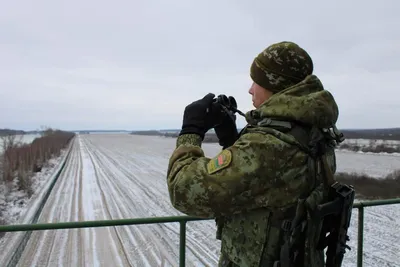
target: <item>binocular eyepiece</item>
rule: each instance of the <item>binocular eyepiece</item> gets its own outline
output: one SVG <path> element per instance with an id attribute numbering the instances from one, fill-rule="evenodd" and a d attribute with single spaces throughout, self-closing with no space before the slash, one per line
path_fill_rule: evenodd
<path id="1" fill-rule="evenodd" d="M 222 95 L 218 95 L 218 96 L 215 100 L 214 98 L 214 103 L 219 104 L 232 111 L 235 112 L 237 111 L 237 103 L 234 97 L 231 96 L 227 97 L 226 95 L 220 94 Z"/>
<path id="2" fill-rule="evenodd" d="M 245 117 L 245 114 L 241 111 L 237 109 L 237 103 L 234 97 L 232 96 L 227 97 L 226 95 L 220 94 L 222 95 L 218 95 L 217 98 L 214 99 L 213 104 L 213 106 L 217 109 L 215 110 L 220 110 L 221 112 L 225 112 L 232 113 L 232 115 L 237 112 L 239 114 L 244 117 Z"/>

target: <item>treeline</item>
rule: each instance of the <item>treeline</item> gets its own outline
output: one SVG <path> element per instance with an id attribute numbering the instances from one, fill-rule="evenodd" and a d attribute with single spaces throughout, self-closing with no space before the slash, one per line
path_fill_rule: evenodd
<path id="1" fill-rule="evenodd" d="M 177 138 L 179 135 L 180 130 L 165 132 L 157 130 L 145 130 L 141 131 L 134 131 L 129 134 L 136 135 L 140 135 L 155 136 L 159 136 Z M 209 132 L 205 134 L 204 142 L 217 142 L 218 144 L 218 139 L 215 133 L 213 132 Z"/>
<path id="2" fill-rule="evenodd" d="M 18 189 L 26 192 L 29 196 L 33 193 L 31 186 L 32 185 L 31 176 L 36 172 L 40 172 L 45 163 L 51 158 L 59 155 L 62 149 L 66 147 L 75 134 L 71 132 L 67 132 L 59 130 L 49 129 L 42 131 L 42 136 L 35 139 L 29 144 L 26 144 L 19 142 L 15 135 L 11 134 L 0 137 L 3 152 L 0 159 L 0 182 L 8 184 L 16 180 L 18 184 Z"/>
<path id="3" fill-rule="evenodd" d="M 362 145 L 355 143 L 343 143 L 338 146 L 338 148 L 343 149 L 344 149 L 356 152 L 361 152 L 368 153 L 366 152 L 375 153 L 400 153 L 400 143 L 396 145 L 395 144 L 393 145 L 385 142 L 378 144 L 374 144 L 374 143 L 371 139 L 371 142 L 367 145 Z"/>
<path id="4" fill-rule="evenodd" d="M 26 132 L 21 130 L 7 129 L 0 129 L 0 136 L 18 135 L 22 135 L 26 133 Z"/>
<path id="5" fill-rule="evenodd" d="M 341 130 L 341 131 L 347 139 L 369 139 L 390 140 L 400 140 L 400 128 L 386 128 L 384 129 L 351 129 Z"/>
<path id="6" fill-rule="evenodd" d="M 383 129 L 346 129 L 340 130 L 344 135 L 346 139 L 368 139 L 391 140 L 400 140 L 400 128 L 385 128 Z M 173 136 L 175 132 L 179 132 L 179 128 L 175 130 L 169 130 L 167 134 L 163 133 L 166 131 L 153 130 L 141 131 L 137 131 L 131 132 L 131 134 L 146 135 L 164 135 Z"/>
<path id="7" fill-rule="evenodd" d="M 179 130 L 178 130 L 175 132 L 164 132 L 156 130 L 145 130 L 141 131 L 134 131 L 129 134 L 136 135 L 156 136 L 170 137 L 173 138 L 177 138 L 179 135 Z M 218 143 L 218 139 L 215 133 L 211 132 L 212 133 L 206 133 L 203 142 L 208 143 Z"/>
<path id="8" fill-rule="evenodd" d="M 368 139 L 391 140 L 400 140 L 400 128 L 385 128 L 383 129 L 348 129 L 340 130 L 344 135 L 346 139 Z M 175 137 L 179 131 L 179 129 L 171 130 L 166 133 L 163 131 L 156 130 L 138 131 L 134 131 L 130 134 L 145 135 L 153 135 L 166 136 Z"/>
<path id="9" fill-rule="evenodd" d="M 206 143 L 218 143 L 219 140 L 218 139 L 215 133 L 206 133 L 203 142 Z M 161 133 L 157 134 L 166 137 L 170 137 L 177 138 L 179 134 L 179 132 L 175 132 L 177 133 Z M 155 134 L 153 133 L 153 135 L 157 135 Z"/>
<path id="10" fill-rule="evenodd" d="M 340 182 L 354 186 L 357 195 L 363 198 L 370 199 L 381 199 L 396 198 L 400 197 L 400 169 L 385 176 L 386 177 L 376 178 L 372 177 L 365 174 L 351 173 L 346 173 L 340 172 L 335 175 L 336 180 Z"/>
<path id="11" fill-rule="evenodd" d="M 33 134 L 40 134 L 50 128 L 51 127 L 46 126 L 42 125 L 39 130 L 32 130 L 28 131 L 20 130 L 5 128 L 0 129 L 0 136 L 20 135 Z"/>
<path id="12" fill-rule="evenodd" d="M 168 135 L 164 135 L 161 131 L 155 130 L 146 130 L 142 131 L 134 131 L 129 134 L 135 135 L 139 135 L 154 136 L 166 136 Z"/>

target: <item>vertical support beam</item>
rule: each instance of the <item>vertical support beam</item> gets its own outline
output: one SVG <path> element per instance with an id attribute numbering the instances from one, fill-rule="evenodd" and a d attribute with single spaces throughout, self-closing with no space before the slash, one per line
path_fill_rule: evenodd
<path id="1" fill-rule="evenodd" d="M 186 239 L 186 221 L 181 221 L 180 224 L 180 242 L 179 259 L 179 266 L 181 267 L 185 267 L 185 257 Z"/>
<path id="2" fill-rule="evenodd" d="M 362 267 L 363 265 L 363 239 L 364 221 L 364 207 L 361 205 L 358 209 L 358 237 L 357 256 L 357 267 Z"/>

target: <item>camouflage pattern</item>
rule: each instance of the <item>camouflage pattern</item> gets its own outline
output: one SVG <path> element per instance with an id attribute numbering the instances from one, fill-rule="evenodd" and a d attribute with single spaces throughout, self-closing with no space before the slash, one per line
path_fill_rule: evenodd
<path id="1" fill-rule="evenodd" d="M 256 57 L 253 62 L 250 69 L 250 75 L 254 82 L 263 87 L 273 92 L 278 92 L 286 88 L 294 85 L 303 80 L 307 76 L 312 74 L 313 70 L 313 63 L 311 58 L 306 51 L 293 42 L 280 42 L 269 46 Z"/>
<path id="2" fill-rule="evenodd" d="M 191 145 L 196 146 L 200 147 L 202 142 L 202 138 L 199 135 L 195 134 L 184 134 L 186 135 L 182 135 L 179 139 L 178 137 L 176 146 L 178 147 L 182 144 L 184 145 L 193 144 Z"/>
<path id="3" fill-rule="evenodd" d="M 175 150 L 171 155 L 167 172 L 167 183 L 172 205 L 178 210 L 188 215 L 206 218 L 224 218 L 221 239 L 221 255 L 219 266 L 229 267 L 240 266 L 272 266 L 274 261 L 279 259 L 279 251 L 282 240 L 282 228 L 276 222 L 276 217 L 295 205 L 301 195 L 312 190 L 315 184 L 307 183 L 309 175 L 308 164 L 308 157 L 297 145 L 295 139 L 274 129 L 258 126 L 257 123 L 268 117 L 295 120 L 305 123 L 314 123 L 321 127 L 333 125 L 338 118 L 338 108 L 332 95 L 325 90 L 317 77 L 311 74 L 303 81 L 274 95 L 257 109 L 246 113 L 248 124 L 237 141 L 227 149 L 231 155 L 229 163 L 216 172 L 210 173 L 207 166 L 219 156 L 212 158 L 206 157 L 201 147 L 201 139 L 194 134 L 178 136 Z"/>
<path id="4" fill-rule="evenodd" d="M 273 118 L 283 120 L 292 120 L 304 123 L 310 125 L 314 125 L 323 128 L 331 127 L 332 125 L 336 123 L 339 113 L 338 107 L 331 93 L 326 90 L 322 90 L 323 86 L 319 79 L 314 75 L 309 75 L 301 82 L 280 92 L 276 93 L 269 99 L 258 109 L 246 113 L 246 120 L 250 123 L 261 120 L 260 118 Z"/>

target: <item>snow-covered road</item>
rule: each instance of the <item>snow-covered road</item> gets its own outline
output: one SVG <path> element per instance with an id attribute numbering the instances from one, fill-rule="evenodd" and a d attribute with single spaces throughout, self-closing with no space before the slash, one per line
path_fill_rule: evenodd
<path id="1" fill-rule="evenodd" d="M 88 138 L 82 136 L 76 139 L 71 156 L 39 218 L 39 222 L 57 222 L 114 219 L 159 216 L 182 215 L 170 206 L 165 183 L 161 183 L 164 178 L 165 162 L 157 162 L 156 150 L 144 150 L 145 146 L 140 147 L 140 144 L 125 143 L 125 146 L 131 146 L 131 156 L 122 150 L 117 140 L 106 145 L 98 137 Z M 146 225 L 91 228 L 33 232 L 18 266 L 178 266 L 179 250 L 179 223 L 171 223 L 162 225 Z M 211 221 L 188 223 L 187 242 L 187 266 L 212 266 L 217 260 L 218 244 L 212 241 L 215 234 L 213 229 L 215 224 Z"/>
<path id="2" fill-rule="evenodd" d="M 79 135 L 74 142 L 71 155 L 40 216 L 39 222 L 59 222 L 165 216 L 183 215 L 171 206 L 165 180 L 165 175 L 169 157 L 175 145 L 175 139 L 144 136 L 101 134 Z M 179 223 L 162 224 L 40 231 L 33 232 L 18 266 L 153 266 L 178 266 L 179 254 Z M 400 234 L 395 230 L 400 228 L 400 210 L 398 205 L 383 207 L 366 208 L 365 221 L 366 219 L 364 248 L 365 258 L 364 266 L 400 266 L 396 259 L 400 259 Z M 210 221 L 188 222 L 187 229 L 186 266 L 217 266 L 220 242 L 215 239 L 215 222 Z M 357 212 L 352 217 L 351 241 L 352 251 L 346 255 L 344 266 L 355 266 L 357 234 Z M 206 155 L 212 156 L 221 149 L 214 144 L 203 144 Z"/>

